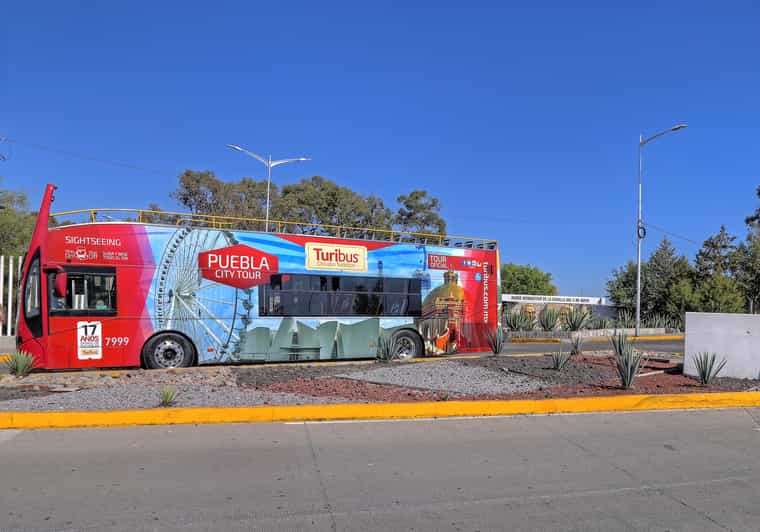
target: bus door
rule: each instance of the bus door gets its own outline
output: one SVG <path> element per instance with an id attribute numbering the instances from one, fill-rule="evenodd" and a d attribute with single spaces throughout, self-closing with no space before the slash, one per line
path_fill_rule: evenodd
<path id="1" fill-rule="evenodd" d="M 124 365 L 124 342 L 121 346 L 111 340 L 115 337 L 120 337 L 114 329 L 118 326 L 116 268 L 112 267 L 86 266 L 67 266 L 60 272 L 48 273 L 49 317 L 49 351 L 55 361 L 55 367 L 111 367 Z"/>
<path id="2" fill-rule="evenodd" d="M 40 251 L 39 248 L 26 258 L 22 270 L 22 281 L 19 285 L 19 291 L 17 317 L 17 349 L 35 356 L 36 364 L 41 367 L 46 367 L 46 337 L 44 333 L 43 314 L 44 302 L 42 298 L 43 294 Z"/>

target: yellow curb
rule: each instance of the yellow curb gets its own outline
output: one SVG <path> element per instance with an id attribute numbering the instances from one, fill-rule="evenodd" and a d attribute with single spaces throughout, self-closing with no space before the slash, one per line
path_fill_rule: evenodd
<path id="1" fill-rule="evenodd" d="M 513 343 L 561 343 L 561 339 L 557 338 L 512 338 L 510 341 Z"/>
<path id="2" fill-rule="evenodd" d="M 648 336 L 628 336 L 627 339 L 634 341 L 649 341 L 672 340 L 682 340 L 685 338 L 684 335 L 650 335 Z M 592 337 L 590 338 L 584 338 L 584 342 L 608 342 L 610 337 Z"/>
<path id="3" fill-rule="evenodd" d="M 530 400 L 424 402 L 416 403 L 348 404 L 212 408 L 174 408 L 114 411 L 68 412 L 0 412 L 0 429 L 23 429 L 190 424 L 314 421 L 368 419 L 398 419 L 576 413 L 655 410 L 755 407 L 760 406 L 760 392 L 726 392 L 664 395 L 629 395 L 601 397 Z"/>

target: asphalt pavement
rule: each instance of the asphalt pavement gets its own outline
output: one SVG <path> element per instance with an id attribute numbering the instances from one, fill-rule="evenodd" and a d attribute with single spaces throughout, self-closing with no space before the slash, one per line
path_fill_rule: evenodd
<path id="1" fill-rule="evenodd" d="M 760 409 L 372 422 L 171 426 L 0 432 L 0 531 L 58 530 L 176 531 L 227 530 L 399 530 L 622 531 L 757 531 L 760 525 Z"/>
<path id="2" fill-rule="evenodd" d="M 518 354 L 547 353 L 556 352 L 561 348 L 567 350 L 569 345 L 568 343 L 556 344 L 558 343 L 516 343 L 506 342 L 504 346 L 503 354 Z M 635 341 L 636 347 L 644 350 L 670 354 L 683 355 L 684 349 L 684 339 L 667 339 L 665 340 L 641 340 Z M 607 339 L 596 339 L 593 341 L 587 340 L 584 344 L 584 350 L 590 351 L 601 350 L 610 350 L 611 346 Z"/>

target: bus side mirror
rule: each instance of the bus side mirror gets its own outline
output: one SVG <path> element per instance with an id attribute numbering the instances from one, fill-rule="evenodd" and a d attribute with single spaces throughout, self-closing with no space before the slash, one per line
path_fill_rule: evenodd
<path id="1" fill-rule="evenodd" d="M 60 271 L 55 275 L 54 288 L 54 295 L 60 298 L 65 297 L 66 293 L 67 281 L 67 275 L 65 271 Z"/>

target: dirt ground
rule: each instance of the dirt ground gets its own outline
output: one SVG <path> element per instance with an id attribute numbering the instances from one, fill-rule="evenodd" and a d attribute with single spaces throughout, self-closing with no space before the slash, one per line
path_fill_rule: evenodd
<path id="1" fill-rule="evenodd" d="M 185 370 L 172 370 L 101 372 L 36 373 L 21 379 L 4 376 L 0 381 L 0 401 L 31 398 L 58 393 L 129 384 L 181 386 L 185 389 L 210 388 L 220 401 L 236 392 L 257 391 L 315 398 L 315 401 L 390 402 L 440 401 L 462 399 L 534 399 L 629 394 L 655 394 L 760 390 L 760 381 L 725 378 L 717 378 L 710 386 L 702 387 L 695 379 L 683 375 L 681 360 L 676 358 L 650 358 L 643 364 L 632 390 L 622 390 L 612 357 L 603 353 L 588 353 L 572 358 L 562 371 L 553 370 L 550 356 L 517 357 L 484 355 L 478 358 L 451 358 L 444 361 L 420 361 L 411 363 L 424 365 L 425 373 L 436 371 L 443 386 L 427 386 L 409 370 L 410 363 L 355 362 L 336 364 L 288 364 L 199 368 Z M 403 379 L 392 384 L 383 384 L 367 376 L 375 368 L 385 368 Z M 492 393 L 484 394 L 480 385 L 488 379 L 497 382 Z M 531 385 L 520 389 L 509 385 L 509 381 L 526 381 Z M 473 372 L 483 376 L 472 379 Z M 502 379 L 492 379 L 496 374 Z"/>

